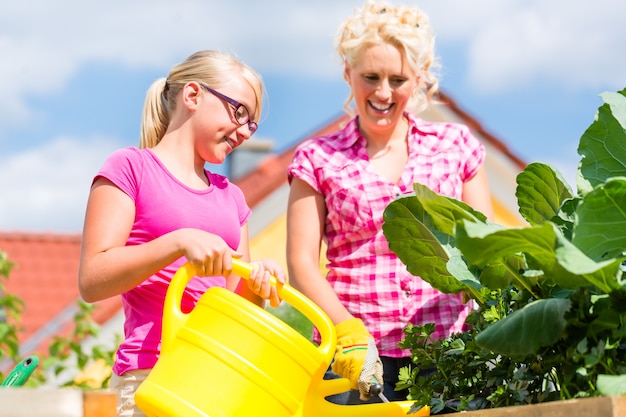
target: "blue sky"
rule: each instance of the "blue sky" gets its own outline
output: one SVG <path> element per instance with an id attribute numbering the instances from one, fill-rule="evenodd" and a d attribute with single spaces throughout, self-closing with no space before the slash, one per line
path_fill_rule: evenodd
<path id="1" fill-rule="evenodd" d="M 0 5 L 0 79 L 0 231 L 80 233 L 90 181 L 102 162 L 113 149 L 137 144 L 142 104 L 149 84 L 198 49 L 218 49 L 235 54 L 262 74 L 268 93 L 265 116 L 255 137 L 273 141 L 276 153 L 340 115 L 347 92 L 332 44 L 335 28 L 363 1 L 347 0 L 288 1 L 142 0 L 127 1 L 59 0 L 4 0 Z M 579 159 L 576 149 L 580 136 L 591 123 L 603 92 L 626 88 L 626 14 L 622 0 L 550 0 L 424 0 L 415 3 L 429 15 L 437 37 L 441 89 L 523 160 L 547 162 L 561 170 L 571 183 Z"/>

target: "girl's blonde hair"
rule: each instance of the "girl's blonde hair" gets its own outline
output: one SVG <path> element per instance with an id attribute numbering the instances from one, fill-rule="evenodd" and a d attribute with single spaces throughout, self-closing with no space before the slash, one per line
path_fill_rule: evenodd
<path id="1" fill-rule="evenodd" d="M 434 37 L 428 17 L 418 7 L 404 6 L 395 7 L 386 2 L 377 2 L 368 0 L 362 9 L 356 9 L 353 16 L 345 20 L 338 29 L 335 39 L 335 47 L 343 63 L 352 67 L 357 64 L 365 49 L 373 45 L 388 44 L 394 46 L 405 56 L 409 65 L 416 75 L 420 77 L 420 85 L 413 93 L 409 102 L 410 109 L 416 113 L 425 109 L 433 95 L 437 92 L 439 83 L 433 71 L 438 65 L 434 52 Z M 344 104 L 344 109 L 350 114 L 355 112 L 350 106 L 353 97 L 352 91 Z"/>
<path id="2" fill-rule="evenodd" d="M 151 148 L 157 145 L 164 135 L 170 122 L 172 114 L 176 107 L 177 96 L 186 83 L 193 81 L 201 82 L 212 88 L 217 88 L 228 79 L 240 75 L 247 81 L 254 91 L 256 99 L 256 113 L 250 115 L 252 120 L 256 122 L 260 119 L 264 87 L 261 76 L 245 64 L 233 56 L 222 52 L 210 50 L 205 50 L 194 53 L 171 70 L 167 78 L 159 78 L 149 87 L 144 104 L 139 144 L 139 148 Z"/>

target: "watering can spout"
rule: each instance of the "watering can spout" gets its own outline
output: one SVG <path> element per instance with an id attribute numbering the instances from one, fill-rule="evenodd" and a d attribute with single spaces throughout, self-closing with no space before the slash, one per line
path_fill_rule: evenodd
<path id="1" fill-rule="evenodd" d="M 405 417 L 409 415 L 412 417 L 417 417 L 430 416 L 430 408 L 427 406 L 415 411 L 411 409 L 415 403 L 412 401 L 399 401 L 383 403 L 366 404 L 358 405 L 344 405 L 332 403 L 325 398 L 331 395 L 347 392 L 350 388 L 350 384 L 348 380 L 343 378 L 327 380 L 320 381 L 312 386 L 308 394 L 302 407 L 302 413 L 297 417 L 317 417 L 321 416 L 328 417 Z"/>

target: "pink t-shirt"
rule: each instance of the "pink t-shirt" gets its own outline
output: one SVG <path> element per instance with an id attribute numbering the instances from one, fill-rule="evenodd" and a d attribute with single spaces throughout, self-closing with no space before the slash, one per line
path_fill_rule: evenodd
<path id="1" fill-rule="evenodd" d="M 345 307 L 356 317 L 361 318 L 376 341 L 380 355 L 395 357 L 408 356 L 410 352 L 396 346 L 404 337 L 403 329 L 409 324 L 436 323 L 434 337 L 441 338 L 463 329 L 465 320 L 473 305 L 462 303 L 461 296 L 441 293 L 419 278 L 407 272 L 406 267 L 390 249 L 382 230 L 384 209 L 398 196 L 413 193 L 413 183 L 420 183 L 443 195 L 460 199 L 464 182 L 474 176 L 485 159 L 485 149 L 465 125 L 428 122 L 407 114 L 410 124 L 408 134 L 409 157 L 398 184 L 394 184 L 377 174 L 371 167 L 366 149 L 366 141 L 359 132 L 357 118 L 353 118 L 342 130 L 329 135 L 310 139 L 299 146 L 288 169 L 289 179 L 298 178 L 304 181 L 324 197 L 327 213 L 324 228 L 329 272 L 327 278 Z"/>
<path id="2" fill-rule="evenodd" d="M 111 181 L 134 201 L 136 210 L 135 219 L 126 246 L 142 244 L 169 232 L 182 228 L 196 228 L 220 235 L 231 248 L 238 249 L 241 227 L 246 223 L 251 213 L 240 188 L 229 182 L 226 177 L 206 171 L 211 186 L 203 190 L 191 189 L 176 179 L 162 164 L 150 149 L 141 149 L 130 147 L 113 152 L 105 162 L 95 178 L 104 177 Z M 182 257 L 122 296 L 123 307 L 125 315 L 124 340 L 118 350 L 113 370 L 118 375 L 137 369 L 150 369 L 155 365 L 160 351 L 163 305 L 167 289 L 173 275 L 187 261 Z M 212 286 L 225 286 L 225 277 L 195 277 L 189 283 L 184 293 L 181 307 L 184 312 L 190 311 L 203 293 Z"/>

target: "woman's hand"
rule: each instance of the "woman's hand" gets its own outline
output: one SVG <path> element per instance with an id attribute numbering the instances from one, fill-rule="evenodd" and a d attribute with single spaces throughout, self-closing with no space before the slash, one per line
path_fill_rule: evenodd
<path id="1" fill-rule="evenodd" d="M 254 293 L 260 297 L 270 301 L 270 306 L 274 308 L 280 305 L 281 300 L 278 294 L 278 289 L 270 283 L 270 276 L 275 276 L 278 285 L 283 285 L 286 281 L 286 274 L 279 264 L 273 260 L 269 259 L 263 259 L 261 260 L 250 262 L 254 267 L 248 280 L 248 288 Z"/>

